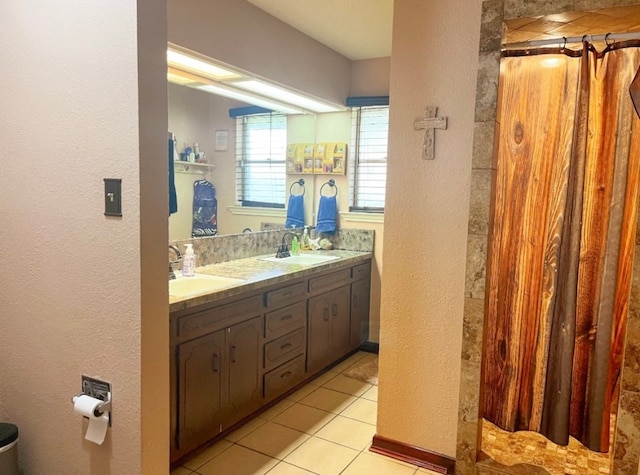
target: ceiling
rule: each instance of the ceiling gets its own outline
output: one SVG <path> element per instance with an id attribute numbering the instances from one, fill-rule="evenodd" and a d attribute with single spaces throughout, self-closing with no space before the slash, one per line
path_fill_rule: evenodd
<path id="1" fill-rule="evenodd" d="M 640 6 L 618 7 L 588 11 L 576 12 L 569 12 L 533 18 L 521 18 L 505 21 L 505 25 L 503 37 L 503 43 L 507 44 L 538 40 L 553 39 L 565 37 L 581 37 L 585 35 L 604 35 L 608 33 L 619 33 L 640 32 Z"/>
<path id="2" fill-rule="evenodd" d="M 359 60 L 391 56 L 393 0 L 246 0 L 250 3 L 341 54 L 351 60 Z"/>

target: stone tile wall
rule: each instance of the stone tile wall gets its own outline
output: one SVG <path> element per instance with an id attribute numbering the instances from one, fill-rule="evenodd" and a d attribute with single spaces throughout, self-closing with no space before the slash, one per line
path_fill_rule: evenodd
<path id="1" fill-rule="evenodd" d="M 282 243 L 282 237 L 285 232 L 280 223 L 277 230 L 267 225 L 263 231 L 248 233 L 189 239 L 174 241 L 170 243 L 176 245 L 183 251 L 186 243 L 192 243 L 197 258 L 197 265 L 200 266 L 273 253 L 275 255 L 277 248 Z M 330 239 L 336 249 L 366 252 L 373 252 L 374 244 L 374 230 L 340 229 Z M 179 263 L 174 269 L 180 269 Z"/>
<path id="2" fill-rule="evenodd" d="M 479 420 L 481 351 L 485 307 L 484 302 L 487 250 L 492 187 L 494 134 L 496 127 L 496 116 L 501 38 L 503 20 L 574 11 L 640 4 L 639 0 L 484 0 L 480 40 L 472 171 L 470 213 L 469 217 L 463 339 L 456 464 L 456 475 L 477 474 L 476 458 L 478 454 L 480 427 Z M 630 305 L 622 384 L 615 441 L 613 475 L 637 475 L 640 455 L 640 266 L 636 261 Z M 499 473 L 484 466 L 481 473 Z M 637 242 L 636 255 L 640 257 L 640 246 Z"/>

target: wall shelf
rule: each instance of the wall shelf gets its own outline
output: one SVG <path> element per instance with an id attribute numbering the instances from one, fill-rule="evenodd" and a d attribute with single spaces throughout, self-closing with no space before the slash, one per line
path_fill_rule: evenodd
<path id="1" fill-rule="evenodd" d="M 180 161 L 174 161 L 174 172 L 178 173 L 205 174 L 208 171 L 216 167 L 214 164 L 204 163 L 199 163 Z"/>

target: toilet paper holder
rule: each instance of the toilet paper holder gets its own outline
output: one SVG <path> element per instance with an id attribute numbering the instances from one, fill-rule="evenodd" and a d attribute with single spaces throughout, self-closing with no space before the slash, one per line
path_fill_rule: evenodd
<path id="1" fill-rule="evenodd" d="M 111 396 L 108 392 L 105 400 L 94 408 L 94 416 L 99 417 L 105 414 L 111 412 Z M 75 402 L 77 397 L 84 395 L 94 397 L 89 394 L 84 393 L 79 393 L 75 395 L 71 398 L 73 404 Z"/>
<path id="2" fill-rule="evenodd" d="M 111 383 L 84 375 L 82 375 L 82 391 L 71 398 L 72 401 L 75 405 L 76 398 L 84 395 L 103 401 L 95 407 L 93 412 L 95 417 L 100 417 L 106 413 L 109 419 L 109 426 L 111 426 L 111 412 L 112 408 L 111 393 Z"/>

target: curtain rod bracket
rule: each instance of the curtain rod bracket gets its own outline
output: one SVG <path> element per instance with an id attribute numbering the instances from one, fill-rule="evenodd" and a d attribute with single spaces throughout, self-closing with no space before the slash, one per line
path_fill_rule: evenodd
<path id="1" fill-rule="evenodd" d="M 431 160 L 435 159 L 435 129 L 447 129 L 447 117 L 437 117 L 437 107 L 429 106 L 425 108 L 424 119 L 419 119 L 414 121 L 414 131 L 424 130 L 425 132 L 423 146 L 423 158 L 427 160 Z"/>

